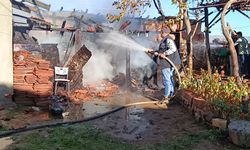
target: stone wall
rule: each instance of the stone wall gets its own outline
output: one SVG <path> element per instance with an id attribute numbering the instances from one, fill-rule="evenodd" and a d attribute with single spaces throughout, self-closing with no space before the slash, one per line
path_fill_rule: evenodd
<path id="1" fill-rule="evenodd" d="M 218 117 L 214 113 L 210 105 L 205 99 L 197 97 L 196 96 L 192 91 L 184 90 L 179 90 L 176 96 L 176 98 L 180 103 L 182 105 L 190 111 L 188 112 L 190 112 L 196 116 L 194 117 L 198 120 L 208 121 L 208 122 L 212 123 L 212 119 L 215 117 Z"/>
<path id="2" fill-rule="evenodd" d="M 236 145 L 246 148 L 250 148 L 250 121 L 242 120 L 231 120 L 229 121 L 224 118 L 226 118 L 223 114 L 219 113 L 220 111 L 215 108 L 206 101 L 205 99 L 197 97 L 192 91 L 184 90 L 179 90 L 176 95 L 176 100 L 183 106 L 188 109 L 188 111 L 194 115 L 196 119 L 196 120 L 208 122 L 209 123 L 213 126 L 228 131 L 229 136 L 229 140 Z"/>

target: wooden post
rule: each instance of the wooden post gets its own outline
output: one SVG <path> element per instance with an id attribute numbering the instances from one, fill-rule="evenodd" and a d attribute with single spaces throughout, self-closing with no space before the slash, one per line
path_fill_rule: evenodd
<path id="1" fill-rule="evenodd" d="M 209 37 L 209 22 L 208 18 L 209 20 L 208 16 L 209 18 L 208 12 L 208 8 L 204 8 L 205 16 L 205 35 L 206 39 L 205 37 L 206 41 L 206 56 L 207 62 L 208 72 L 210 75 L 212 71 L 211 70 L 211 66 L 210 62 L 211 54 L 210 48 Z"/>
<path id="2" fill-rule="evenodd" d="M 126 86 L 127 90 L 130 90 L 131 86 L 131 79 L 130 64 L 130 50 L 127 50 L 126 53 Z"/>
<path id="3" fill-rule="evenodd" d="M 125 102 L 126 104 L 131 103 L 129 93 L 131 89 L 131 77 L 130 62 L 130 49 L 127 49 L 126 54 L 126 90 L 127 94 L 126 95 Z M 128 121 L 129 119 L 130 110 L 128 106 L 125 110 L 125 120 Z"/>

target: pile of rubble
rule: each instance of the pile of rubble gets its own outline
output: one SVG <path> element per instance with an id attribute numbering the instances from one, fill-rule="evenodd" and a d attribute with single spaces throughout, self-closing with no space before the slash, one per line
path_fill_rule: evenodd
<path id="1" fill-rule="evenodd" d="M 14 52 L 14 101 L 18 104 L 29 105 L 33 105 L 41 107 L 48 107 L 49 103 L 49 98 L 51 95 L 53 91 L 53 85 L 50 79 L 53 75 L 53 69 L 50 68 L 50 62 L 42 59 L 33 55 L 29 52 L 24 50 L 20 51 L 18 51 Z"/>
<path id="2" fill-rule="evenodd" d="M 111 96 L 117 93 L 118 93 L 119 88 L 118 85 L 112 83 L 107 81 L 103 81 L 99 83 L 85 85 L 85 87 L 80 89 L 75 90 L 71 95 L 70 98 L 70 100 L 76 103 L 82 103 L 82 102 L 90 100 L 96 97 L 103 98 Z"/>

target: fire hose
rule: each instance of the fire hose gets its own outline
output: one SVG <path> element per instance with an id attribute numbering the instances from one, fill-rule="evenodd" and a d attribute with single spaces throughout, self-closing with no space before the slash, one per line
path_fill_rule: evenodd
<path id="1" fill-rule="evenodd" d="M 151 97 L 147 96 L 146 97 L 148 98 L 156 100 L 157 101 L 148 101 L 132 103 L 127 104 L 113 109 L 104 113 L 94 116 L 77 120 L 61 122 L 55 122 L 47 124 L 32 126 L 28 126 L 28 127 L 11 130 L 2 132 L 0 132 L 0 138 L 1 138 L 13 135 L 15 134 L 24 132 L 39 129 L 51 127 L 54 127 L 62 125 L 70 125 L 78 123 L 81 123 L 97 119 L 105 116 L 116 112 L 120 110 L 124 109 L 128 107 L 139 105 L 152 104 L 162 104 L 166 103 L 164 101 L 160 101 Z M 181 78 L 179 72 L 177 68 L 174 64 L 170 59 L 166 57 L 161 57 L 170 63 L 174 68 L 176 72 L 178 77 L 178 81 L 179 83 L 181 82 Z M 154 52 L 153 54 L 156 56 L 160 56 L 159 54 Z"/>
<path id="2" fill-rule="evenodd" d="M 158 52 L 150 51 L 146 51 L 146 52 L 158 57 L 161 57 L 163 59 L 164 59 L 168 62 L 170 63 L 170 64 L 174 69 L 177 75 L 179 84 L 180 86 L 181 80 L 180 74 L 178 69 L 175 65 L 168 57 L 164 56 L 161 55 L 161 56 L 160 55 Z"/>

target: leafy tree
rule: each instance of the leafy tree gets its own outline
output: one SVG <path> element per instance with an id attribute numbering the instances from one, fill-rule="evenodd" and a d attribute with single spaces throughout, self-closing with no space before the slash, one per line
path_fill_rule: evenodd
<path id="1" fill-rule="evenodd" d="M 142 14 L 146 7 L 150 7 L 151 5 L 151 0 L 115 0 L 112 5 L 119 11 L 119 14 L 107 14 L 107 18 L 111 21 L 110 22 L 118 21 L 125 16 L 126 12 L 128 14 L 136 14 L 136 13 L 140 15 Z"/>
<path id="2" fill-rule="evenodd" d="M 186 39 L 187 43 L 186 47 L 188 55 L 188 61 L 189 75 L 192 75 L 193 65 L 193 51 L 192 40 L 198 26 L 198 21 L 195 25 L 195 27 L 192 31 L 190 20 L 188 14 L 188 0 L 171 0 L 173 4 L 178 4 L 179 8 L 179 14 L 176 18 L 176 20 L 170 20 L 166 23 L 171 26 L 171 24 L 177 23 L 178 22 L 181 30 L 182 28 L 183 30 L 183 23 L 185 24 L 186 32 Z M 158 11 L 160 15 L 164 17 L 164 13 L 161 6 L 161 0 L 115 0 L 113 4 L 119 11 L 119 15 L 108 14 L 107 16 L 109 20 L 114 21 L 120 20 L 123 16 L 124 18 L 125 13 L 131 14 L 138 13 L 139 15 L 145 12 L 146 8 L 147 7 L 151 7 L 151 3 L 153 2 Z M 225 25 L 225 21 L 224 17 L 227 10 L 231 8 L 229 7 L 238 0 L 219 0 L 215 2 L 227 2 L 221 14 L 221 20 L 222 30 L 225 37 L 229 44 L 230 51 L 232 58 L 233 75 L 239 79 L 239 68 L 238 64 L 237 55 L 234 46 L 233 41 L 229 33 L 231 33 L 230 32 L 229 28 Z M 182 35 L 180 31 L 180 41 L 181 49 L 186 49 L 182 46 L 183 44 Z M 203 3 L 204 0 L 192 0 L 192 2 L 198 2 Z M 209 59 L 208 62 L 208 71 L 211 72 L 210 63 Z M 196 18 L 197 21 L 199 19 L 198 14 L 200 13 L 197 13 Z M 205 0 L 208 1 L 216 1 L 214 0 Z"/>
<path id="3" fill-rule="evenodd" d="M 181 31 L 180 34 L 180 44 L 182 51 L 187 54 L 184 50 L 187 49 L 188 53 L 188 61 L 189 74 L 192 75 L 193 65 L 193 51 L 192 40 L 197 28 L 199 23 L 197 22 L 195 26 L 194 30 L 192 30 L 190 20 L 188 14 L 188 7 L 187 0 L 171 0 L 173 4 L 177 4 L 179 7 L 179 15 L 175 18 L 177 19 L 171 19 L 167 21 L 166 20 L 166 25 L 171 27 L 174 24 L 179 24 L 181 30 L 183 27 L 183 20 L 184 22 L 186 31 L 186 35 L 187 47 L 183 47 L 184 43 L 183 41 Z M 115 0 L 113 4 L 119 12 L 120 13 L 115 15 L 113 14 L 108 14 L 107 17 L 111 22 L 120 20 L 123 16 L 124 17 L 125 13 L 129 14 L 133 14 L 136 13 L 140 15 L 145 12 L 147 7 L 151 7 L 152 0 Z M 164 12 L 161 6 L 161 1 L 159 0 L 153 0 L 153 3 L 156 8 L 163 19 L 165 17 Z M 200 19 L 198 14 L 196 20 Z"/>

